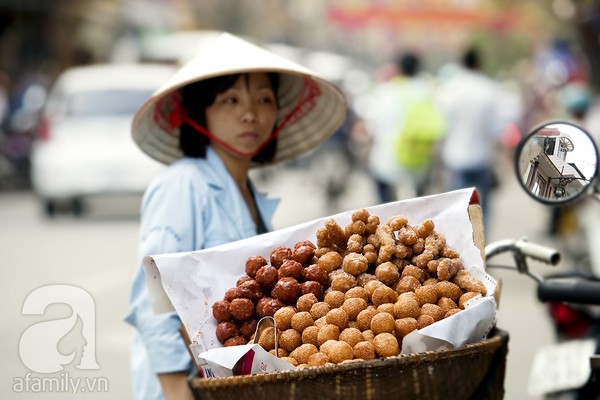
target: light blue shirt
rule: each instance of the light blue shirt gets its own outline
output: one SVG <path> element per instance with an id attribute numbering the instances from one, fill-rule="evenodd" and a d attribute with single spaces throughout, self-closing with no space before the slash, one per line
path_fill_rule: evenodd
<path id="1" fill-rule="evenodd" d="M 257 235 L 257 227 L 236 184 L 218 155 L 208 146 L 206 158 L 183 158 L 172 164 L 156 177 L 145 192 L 142 203 L 139 245 L 137 257 L 138 261 L 130 296 L 130 313 L 126 319 L 135 329 L 132 347 L 133 386 L 135 399 L 163 399 L 162 391 L 156 374 L 183 371 L 193 371 L 192 362 L 179 331 L 181 321 L 175 313 L 157 315 L 153 313 L 148 293 L 142 262 L 144 256 L 197 250 Z M 271 221 L 279 200 L 271 200 L 253 190 L 256 203 L 268 231 L 272 229 Z"/>

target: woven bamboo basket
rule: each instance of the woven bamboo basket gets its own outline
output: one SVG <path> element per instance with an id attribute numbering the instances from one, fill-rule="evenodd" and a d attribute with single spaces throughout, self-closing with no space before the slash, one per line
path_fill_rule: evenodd
<path id="1" fill-rule="evenodd" d="M 508 337 L 507 332 L 496 330 L 487 339 L 455 349 L 409 354 L 367 361 L 359 361 L 330 366 L 314 367 L 290 371 L 219 378 L 205 378 L 191 377 L 189 383 L 196 399 L 208 400 L 212 399 L 227 400 L 252 399 L 303 399 L 418 399 L 429 400 L 502 399 L 504 394 L 504 382 Z"/>

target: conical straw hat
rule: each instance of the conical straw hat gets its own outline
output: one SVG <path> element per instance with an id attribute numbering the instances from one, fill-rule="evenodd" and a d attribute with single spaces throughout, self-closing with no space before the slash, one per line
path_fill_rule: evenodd
<path id="1" fill-rule="evenodd" d="M 134 118 L 132 128 L 133 139 L 142 150 L 153 158 L 167 165 L 184 156 L 179 147 L 179 126 L 183 118 L 179 89 L 188 84 L 206 79 L 224 75 L 251 72 L 276 72 L 280 74 L 280 80 L 278 92 L 279 111 L 277 125 L 280 129 L 274 163 L 294 158 L 315 148 L 336 132 L 344 121 L 347 111 L 346 98 L 338 87 L 304 67 L 236 36 L 223 32 L 210 44 L 202 48 L 201 52 L 180 69 L 141 106 Z"/>

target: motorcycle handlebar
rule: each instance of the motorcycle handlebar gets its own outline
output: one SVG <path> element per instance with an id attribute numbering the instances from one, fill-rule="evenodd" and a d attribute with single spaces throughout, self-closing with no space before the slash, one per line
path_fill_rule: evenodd
<path id="1" fill-rule="evenodd" d="M 559 263 L 561 258 L 560 254 L 557 250 L 544 246 L 522 240 L 514 242 L 515 247 L 519 249 L 523 255 L 552 265 L 555 265 Z"/>
<path id="2" fill-rule="evenodd" d="M 583 304 L 591 304 L 600 305 L 600 281 L 592 281 L 579 278 L 555 278 L 545 280 L 539 283 L 537 292 L 539 300 L 543 302 L 567 302 Z"/>

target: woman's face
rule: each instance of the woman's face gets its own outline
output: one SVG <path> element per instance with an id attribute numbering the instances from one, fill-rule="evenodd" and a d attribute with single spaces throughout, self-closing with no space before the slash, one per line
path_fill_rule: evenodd
<path id="1" fill-rule="evenodd" d="M 272 134 L 278 112 L 277 100 L 267 73 L 251 73 L 241 75 L 230 88 L 216 95 L 215 102 L 206 109 L 206 116 L 207 128 L 217 140 L 223 142 L 225 146 L 213 141 L 213 145 L 232 153 L 227 147 L 234 149 L 238 156 L 243 153 L 249 159 L 255 154 Z"/>

